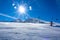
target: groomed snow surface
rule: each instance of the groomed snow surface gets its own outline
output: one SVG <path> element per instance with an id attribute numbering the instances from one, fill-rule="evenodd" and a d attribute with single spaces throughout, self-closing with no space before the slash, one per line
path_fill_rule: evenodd
<path id="1" fill-rule="evenodd" d="M 0 22 L 0 40 L 60 40 L 60 27 L 54 27 L 48 26 L 51 24 L 43 24 L 39 23 L 41 24 L 37 23 L 12 23 L 4 22 Z"/>

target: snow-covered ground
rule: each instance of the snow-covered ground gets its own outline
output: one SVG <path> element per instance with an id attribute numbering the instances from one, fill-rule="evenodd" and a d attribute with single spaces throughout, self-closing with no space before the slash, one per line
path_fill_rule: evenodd
<path id="1" fill-rule="evenodd" d="M 39 23 L 41 24 L 37 23 L 15 23 L 11 22 L 13 23 L 4 22 L 0 22 L 0 40 L 60 40 L 60 27 L 54 27 L 48 26 L 51 24 L 43 24 Z"/>

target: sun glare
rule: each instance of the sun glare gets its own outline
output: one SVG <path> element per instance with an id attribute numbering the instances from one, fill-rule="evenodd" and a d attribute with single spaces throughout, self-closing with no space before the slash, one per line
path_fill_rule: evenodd
<path id="1" fill-rule="evenodd" d="M 18 12 L 22 14 L 24 14 L 26 12 L 26 8 L 22 5 L 20 5 L 18 9 Z"/>

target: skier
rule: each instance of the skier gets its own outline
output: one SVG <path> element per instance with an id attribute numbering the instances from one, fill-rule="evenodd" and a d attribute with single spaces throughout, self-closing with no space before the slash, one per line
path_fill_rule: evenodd
<path id="1" fill-rule="evenodd" d="M 53 26 L 53 21 L 51 21 L 50 24 L 50 26 Z"/>

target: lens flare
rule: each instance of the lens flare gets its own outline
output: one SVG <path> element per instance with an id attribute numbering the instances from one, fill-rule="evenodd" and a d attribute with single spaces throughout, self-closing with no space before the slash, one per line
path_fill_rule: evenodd
<path id="1" fill-rule="evenodd" d="M 33 7 L 29 6 L 29 10 L 32 10 L 32 8 Z"/>

